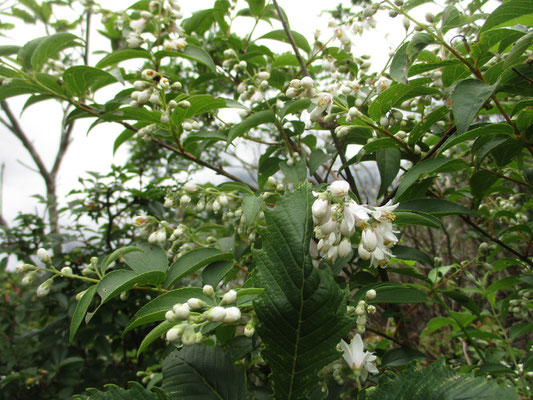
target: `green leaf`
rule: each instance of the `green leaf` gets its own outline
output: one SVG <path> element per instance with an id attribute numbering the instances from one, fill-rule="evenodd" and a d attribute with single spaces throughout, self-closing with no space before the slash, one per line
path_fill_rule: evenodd
<path id="1" fill-rule="evenodd" d="M 107 72 L 88 66 L 73 66 L 64 71 L 63 75 L 63 79 L 67 85 L 67 91 L 73 96 L 82 97 L 86 95 L 88 89 L 91 89 L 93 92 L 100 88 L 113 83 L 117 81 L 115 77 Z"/>
<path id="2" fill-rule="evenodd" d="M 127 246 L 117 249 L 103 259 L 101 263 L 101 272 L 104 274 L 110 264 L 120 258 L 124 256 L 125 254 L 136 251 L 142 251 L 142 249 L 138 247 L 132 246 Z"/>
<path id="3" fill-rule="evenodd" d="M 245 119 L 240 123 L 233 126 L 230 130 L 228 135 L 227 144 L 231 144 L 234 139 L 243 135 L 253 128 L 266 123 L 276 122 L 276 115 L 272 111 L 268 110 L 264 110 L 252 114 Z"/>
<path id="4" fill-rule="evenodd" d="M 346 305 L 347 293 L 340 290 L 328 269 L 320 270 L 314 267 L 309 252 L 309 247 L 313 229 L 311 210 L 313 199 L 310 186 L 306 184 L 280 198 L 273 209 L 265 209 L 266 228 L 260 232 L 263 246 L 261 250 L 254 249 L 253 256 L 256 263 L 254 282 L 254 286 L 266 288 L 264 292 L 254 304 L 259 323 L 257 330 L 265 346 L 262 356 L 272 367 L 272 380 L 276 399 L 285 400 L 304 399 L 307 392 L 318 385 L 317 374 L 321 368 L 338 358 L 339 354 L 335 348 L 339 341 L 351 329 L 351 322 L 346 316 Z"/>
<path id="5" fill-rule="evenodd" d="M 217 186 L 217 189 L 221 191 L 227 192 L 236 191 L 243 193 L 253 194 L 254 192 L 246 185 L 242 183 L 238 182 L 223 182 Z"/>
<path id="6" fill-rule="evenodd" d="M 307 109 L 311 103 L 311 101 L 307 98 L 300 98 L 302 99 L 297 99 L 287 103 L 284 107 L 281 112 L 281 116 L 282 118 L 288 115 L 296 113 Z"/>
<path id="7" fill-rule="evenodd" d="M 413 61 L 408 58 L 407 53 L 407 47 L 410 42 L 406 42 L 397 50 L 391 62 L 389 73 L 392 79 L 398 82 L 403 83 L 407 83 L 407 75 L 409 68 Z"/>
<path id="8" fill-rule="evenodd" d="M 137 285 L 142 285 L 151 284 L 156 285 L 162 282 L 165 278 L 165 273 L 161 271 L 152 271 L 139 274 L 133 271 L 125 270 L 115 270 L 103 277 L 97 285 L 97 292 L 102 299 L 101 306 L 124 291 L 130 290 Z"/>
<path id="9" fill-rule="evenodd" d="M 286 177 L 289 183 L 296 185 L 303 181 L 307 178 L 307 167 L 305 158 L 301 158 L 299 161 L 292 165 L 288 165 L 287 161 L 283 161 L 279 163 L 279 167 Z"/>
<path id="10" fill-rule="evenodd" d="M 444 295 L 452 299 L 458 303 L 462 306 L 469 310 L 474 314 L 480 317 L 480 310 L 477 304 L 473 301 L 474 300 L 459 290 L 455 289 L 451 289 L 453 290 L 449 290 L 441 291 Z"/>
<path id="11" fill-rule="evenodd" d="M 422 33 L 422 32 L 414 35 L 408 45 L 406 49 L 406 55 L 411 63 L 415 61 L 418 55 L 424 48 L 433 43 L 435 40 L 433 36 L 427 33 Z"/>
<path id="12" fill-rule="evenodd" d="M 261 208 L 262 202 L 262 197 L 248 194 L 244 194 L 242 202 L 242 207 L 245 217 L 247 226 L 248 225 L 252 224 Z"/>
<path id="13" fill-rule="evenodd" d="M 433 111 L 420 121 L 414 127 L 409 134 L 408 145 L 412 146 L 418 142 L 430 129 L 435 123 L 441 120 L 450 112 L 448 107 L 442 106 Z"/>
<path id="14" fill-rule="evenodd" d="M 400 245 L 397 245 L 391 249 L 394 257 L 405 260 L 411 260 L 418 261 L 420 264 L 433 266 L 434 260 L 425 253 L 418 249 Z"/>
<path id="15" fill-rule="evenodd" d="M 520 58 L 525 51 L 530 47 L 533 40 L 533 31 L 524 36 L 519 39 L 514 45 L 511 51 L 507 55 L 503 68 L 504 70 L 513 66 L 519 63 Z"/>
<path id="16" fill-rule="evenodd" d="M 140 384 L 136 382 L 129 382 L 130 388 L 129 390 L 124 389 L 112 384 L 104 385 L 105 390 L 100 390 L 92 388 L 86 389 L 89 394 L 89 398 L 86 400 L 169 400 L 171 399 L 165 392 L 158 388 L 152 388 L 156 392 L 152 392 L 146 389 Z"/>
<path id="17" fill-rule="evenodd" d="M 475 212 L 457 203 L 445 200 L 432 198 L 423 198 L 400 203 L 397 209 L 398 211 L 405 210 L 417 212 L 419 211 L 431 214 L 436 216 L 457 215 L 467 215 L 478 216 Z"/>
<path id="18" fill-rule="evenodd" d="M 306 38 L 301 34 L 297 32 L 290 30 L 291 34 L 297 47 L 301 49 L 307 53 L 311 53 L 311 48 Z M 291 43 L 290 42 L 284 30 L 280 29 L 281 30 L 275 30 L 268 33 L 255 40 L 268 39 L 280 41 L 287 43 Z"/>
<path id="19" fill-rule="evenodd" d="M 378 194 L 378 198 L 382 196 L 398 174 L 400 168 L 401 154 L 400 150 L 396 148 L 386 148 L 388 149 L 376 150 L 376 158 L 377 164 L 381 179 L 380 186 Z"/>
<path id="20" fill-rule="evenodd" d="M 448 5 L 444 10 L 442 16 L 442 21 L 441 28 L 444 33 L 452 28 L 461 26 L 466 24 L 471 21 L 469 18 L 461 14 L 459 10 L 453 5 Z"/>
<path id="21" fill-rule="evenodd" d="M 133 59 L 151 59 L 150 53 L 144 50 L 134 49 L 123 49 L 109 54 L 103 58 L 97 63 L 95 67 L 101 69 L 110 66 L 115 65 L 123 61 Z"/>
<path id="22" fill-rule="evenodd" d="M 372 287 L 376 290 L 377 296 L 373 299 L 368 301 L 369 303 L 376 304 L 384 303 L 393 304 L 409 304 L 427 302 L 427 295 L 419 290 L 404 284 L 396 284 L 388 282 L 390 283 L 379 284 Z"/>
<path id="23" fill-rule="evenodd" d="M 206 66 L 212 71 L 216 71 L 216 66 L 213 60 L 209 54 L 202 48 L 190 44 L 182 51 L 162 50 L 155 53 L 155 59 L 159 60 L 165 57 L 176 57 L 185 58 L 194 61 L 198 62 Z"/>
<path id="24" fill-rule="evenodd" d="M 487 136 L 499 134 L 506 134 L 510 136 L 513 134 L 513 129 L 509 124 L 505 123 L 494 123 L 475 128 L 462 134 L 455 134 L 448 139 L 441 148 L 438 153 L 439 155 L 446 150 L 460 143 L 462 143 L 468 140 L 476 139 L 481 136 Z"/>
<path id="25" fill-rule="evenodd" d="M 221 98 L 214 98 L 213 96 L 206 94 L 200 94 L 191 96 L 185 99 L 190 103 L 190 107 L 186 109 L 179 107 L 175 108 L 172 114 L 172 119 L 176 124 L 180 124 L 187 119 L 207 112 L 211 112 L 217 110 L 217 109 L 226 107 L 226 102 Z"/>
<path id="26" fill-rule="evenodd" d="M 512 341 L 521 336 L 527 334 L 531 332 L 533 332 L 533 323 L 521 322 L 523 323 L 518 323 L 512 326 L 510 330 L 509 337 Z"/>
<path id="27" fill-rule="evenodd" d="M 148 333 L 143 340 L 140 345 L 137 352 L 137 358 L 143 352 L 144 352 L 149 345 L 166 333 L 169 329 L 173 327 L 176 323 L 172 323 L 165 320 L 159 324 Z"/>
<path id="28" fill-rule="evenodd" d="M 209 304 L 213 303 L 211 299 L 203 294 L 202 288 L 196 287 L 188 287 L 172 290 L 164 293 L 147 303 L 137 311 L 135 315 L 131 318 L 122 335 L 123 336 L 131 330 L 141 325 L 157 321 L 163 321 L 165 318 L 165 313 L 178 303 L 184 303 L 191 298 L 198 298 Z"/>
<path id="29" fill-rule="evenodd" d="M 233 261 L 217 261 L 205 267 L 202 273 L 202 282 L 204 285 L 208 284 L 214 287 L 216 287 L 220 282 L 233 268 L 235 264 Z"/>
<path id="30" fill-rule="evenodd" d="M 533 5 L 530 0 L 509 0 L 500 5 L 497 9 L 490 13 L 487 19 L 481 29 L 480 33 L 494 28 L 513 25 L 517 23 L 523 23 L 531 25 L 533 22 L 531 16 L 533 13 Z"/>
<path id="31" fill-rule="evenodd" d="M 394 213 L 396 217 L 394 223 L 398 225 L 416 225 L 432 227 L 438 229 L 442 227 L 442 224 L 439 219 L 427 213 L 419 212 L 395 211 Z"/>
<path id="32" fill-rule="evenodd" d="M 396 193 L 396 198 L 401 199 L 402 195 L 415 183 L 422 177 L 424 176 L 446 172 L 454 172 L 468 167 L 468 165 L 463 159 L 451 159 L 447 157 L 442 157 L 440 158 L 433 158 L 421 161 L 405 173 L 402 177 Z"/>
<path id="33" fill-rule="evenodd" d="M 322 150 L 316 149 L 311 152 L 309 159 L 309 174 L 312 175 L 317 171 L 319 167 L 330 159 L 330 156 L 324 153 Z"/>
<path id="34" fill-rule="evenodd" d="M 369 400 L 425 400 L 432 399 L 461 400 L 476 400 L 480 399 L 489 400 L 519 400 L 512 388 L 500 386 L 495 382 L 476 377 L 472 374 L 462 374 L 445 365 L 445 360 L 441 359 L 417 371 L 415 364 L 398 376 L 383 375 L 375 389 L 368 397 Z"/>
<path id="35" fill-rule="evenodd" d="M 75 335 L 81 324 L 93 299 L 96 292 L 96 285 L 93 285 L 86 290 L 77 304 L 73 314 L 72 319 L 70 326 L 69 341 L 71 344 L 74 339 Z"/>
<path id="36" fill-rule="evenodd" d="M 403 366 L 407 365 L 410 361 L 418 359 L 424 359 L 428 358 L 428 356 L 414 349 L 406 347 L 401 347 L 390 350 L 384 353 L 382 359 L 382 367 L 396 367 Z"/>
<path id="37" fill-rule="evenodd" d="M 399 105 L 404 101 L 414 97 L 439 93 L 437 89 L 426 86 L 432 81 L 429 79 L 422 78 L 409 81 L 409 84 L 398 83 L 390 87 L 386 90 L 379 94 L 369 107 L 368 112 L 370 117 L 376 121 L 383 115 L 392 108 Z"/>
<path id="38" fill-rule="evenodd" d="M 20 46 L 12 45 L 1 45 L 0 48 L 0 57 L 9 56 L 15 54 L 17 54 L 20 50 Z"/>
<path id="39" fill-rule="evenodd" d="M 485 192 L 489 190 L 491 186 L 495 184 L 498 180 L 495 175 L 487 171 L 476 171 L 470 178 L 470 186 L 472 194 L 477 198 L 483 198 Z"/>
<path id="40" fill-rule="evenodd" d="M 199 248 L 190 251 L 179 258 L 170 266 L 164 286 L 167 288 L 171 286 L 174 282 L 196 271 L 205 266 L 217 261 L 228 260 L 235 259 L 232 253 L 223 253 L 222 251 L 215 248 Z"/>
<path id="41" fill-rule="evenodd" d="M 489 86 L 477 79 L 465 79 L 457 84 L 451 96 L 452 108 L 456 123 L 457 133 L 461 134 L 467 131 L 470 125 L 485 102 L 490 98 L 497 86 L 498 85 Z"/>
<path id="42" fill-rule="evenodd" d="M 146 243 L 142 243 L 135 246 L 142 251 L 129 251 L 123 255 L 126 264 L 134 271 L 138 274 L 153 271 L 157 271 L 166 272 L 168 267 L 168 260 L 165 251 L 159 246 Z"/>
<path id="43" fill-rule="evenodd" d="M 163 376 L 162 389 L 169 395 L 172 400 L 192 399 L 213 400 L 245 400 L 249 398 L 244 369 L 235 365 L 229 353 L 225 353 L 217 346 L 208 346 L 200 344 L 183 348 L 179 350 L 175 350 L 166 357 L 162 364 Z"/>
<path id="44" fill-rule="evenodd" d="M 7 83 L 3 83 L 0 87 L 0 100 L 2 100 L 19 95 L 35 93 L 42 91 L 42 89 L 21 79 L 13 79 Z"/>
<path id="45" fill-rule="evenodd" d="M 214 17 L 217 10 L 213 9 L 205 9 L 193 13 L 191 17 L 184 19 L 181 25 L 187 34 L 194 32 L 201 36 L 210 28 L 214 21 Z"/>
<path id="46" fill-rule="evenodd" d="M 55 56 L 60 51 L 70 47 L 81 46 L 80 39 L 76 36 L 70 33 L 65 32 L 61 32 L 42 38 L 38 43 L 33 52 L 31 52 L 31 57 L 29 60 L 31 64 L 31 68 L 35 71 L 40 71 L 47 60 Z M 27 69 L 27 58 L 25 58 L 23 64 Z M 26 47 L 25 45 L 21 51 Z M 26 54 L 27 57 L 30 54 Z"/>
<path id="47" fill-rule="evenodd" d="M 265 7 L 265 0 L 246 0 L 249 6 L 250 11 L 253 16 L 259 16 L 264 9 Z"/>

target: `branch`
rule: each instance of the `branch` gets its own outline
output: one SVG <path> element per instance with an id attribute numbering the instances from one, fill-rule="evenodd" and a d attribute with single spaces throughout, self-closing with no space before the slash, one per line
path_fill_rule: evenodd
<path id="1" fill-rule="evenodd" d="M 39 171 L 48 186 L 53 180 L 52 176 L 44 164 L 40 156 L 33 145 L 28 138 L 22 129 L 17 119 L 13 114 L 9 107 L 8 103 L 4 100 L 0 101 L 0 105 L 10 122 L 10 125 L 6 125 L 15 136 L 21 141 L 28 152 L 37 166 Z M 2 120 L 4 124 L 6 123 Z"/>
<path id="2" fill-rule="evenodd" d="M 3 198 L 3 191 L 4 175 L 5 163 L 2 163 L 0 169 L 0 226 L 8 227 L 7 221 L 4 219 L 2 210 Z"/>
<path id="3" fill-rule="evenodd" d="M 61 128 L 61 134 L 60 145 L 51 171 L 51 175 L 55 177 L 59 170 L 62 161 L 66 153 L 67 149 L 70 144 L 70 139 L 74 126 L 74 121 L 67 125 L 66 126 L 66 122 L 68 107 L 65 110 Z"/>
<path id="4" fill-rule="evenodd" d="M 301 56 L 292 35 L 286 19 L 277 2 L 277 0 L 273 0 L 273 3 L 276 9 L 278 15 L 288 39 L 293 49 L 295 55 L 298 61 L 303 72 L 305 76 L 310 76 L 309 71 L 305 62 Z"/>
<path id="5" fill-rule="evenodd" d="M 461 216 L 462 219 L 469 225 L 484 236 L 490 240 L 496 243 L 508 251 L 513 254 L 527 264 L 533 267 L 533 261 L 524 256 L 517 251 L 510 247 L 500 240 L 488 233 L 472 221 L 467 216 Z"/>

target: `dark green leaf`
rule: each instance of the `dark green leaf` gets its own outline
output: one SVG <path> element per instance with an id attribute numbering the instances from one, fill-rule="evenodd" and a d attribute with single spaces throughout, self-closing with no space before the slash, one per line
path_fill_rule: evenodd
<path id="1" fill-rule="evenodd" d="M 87 391 L 89 394 L 88 400 L 170 400 L 171 398 L 159 388 L 152 389 L 156 392 L 152 392 L 146 389 L 140 384 L 136 382 L 129 382 L 130 389 L 126 390 L 112 384 L 105 385 L 105 390 L 101 391 L 93 388 L 88 388 Z"/>
<path id="2" fill-rule="evenodd" d="M 507 55 L 503 68 L 504 70 L 513 66 L 517 64 L 519 60 L 522 55 L 530 46 L 533 41 L 533 32 L 530 32 L 519 39 L 514 45 L 511 51 Z"/>
<path id="3" fill-rule="evenodd" d="M 312 175 L 317 171 L 319 167 L 330 159 L 330 156 L 329 156 L 322 151 L 322 150 L 317 149 L 312 151 L 310 156 L 309 159 L 309 174 Z"/>
<path id="4" fill-rule="evenodd" d="M 431 214 L 436 216 L 457 215 L 469 215 L 476 216 L 477 214 L 473 211 L 465 207 L 460 204 L 441 199 L 429 198 L 425 198 L 423 199 L 418 199 L 400 203 L 397 209 L 398 211 L 407 210 L 416 212 L 419 211 Z"/>
<path id="5" fill-rule="evenodd" d="M 523 323 L 518 323 L 512 326 L 510 330 L 509 337 L 512 341 L 521 336 L 529 333 L 533 331 L 533 323 L 521 322 Z"/>
<path id="6" fill-rule="evenodd" d="M 201 288 L 197 287 L 187 287 L 173 290 L 164 293 L 147 303 L 139 309 L 129 322 L 123 333 L 123 336 L 131 330 L 139 326 L 156 321 L 161 321 L 165 319 L 165 313 L 178 303 L 184 303 L 191 298 L 198 298 L 209 304 L 212 304 L 212 299 L 204 295 Z"/>
<path id="7" fill-rule="evenodd" d="M 305 398 L 307 392 L 318 385 L 316 377 L 321 368 L 339 357 L 335 348 L 339 341 L 351 329 L 351 322 L 346 317 L 346 293 L 340 290 L 327 269 L 320 270 L 313 267 L 309 251 L 309 246 L 313 228 L 311 216 L 311 207 L 313 200 L 310 187 L 306 184 L 281 198 L 273 209 L 265 209 L 266 227 L 261 233 L 263 246 L 261 250 L 254 250 L 253 254 L 256 264 L 254 280 L 254 286 L 266 288 L 264 292 L 254 304 L 259 323 L 257 330 L 266 347 L 262 355 L 272 368 L 272 379 L 276 399 L 289 400 Z"/>
<path id="8" fill-rule="evenodd" d="M 457 133 L 461 134 L 467 131 L 470 125 L 483 105 L 490 97 L 493 93 L 497 85 L 489 86 L 477 79 L 465 79 L 457 84 L 451 96 L 453 113 L 456 121 Z"/>
<path id="9" fill-rule="evenodd" d="M 204 285 L 208 284 L 214 287 L 216 287 L 233 268 L 235 264 L 233 261 L 218 261 L 206 266 L 202 272 L 202 281 Z"/>
<path id="10" fill-rule="evenodd" d="M 165 320 L 159 324 L 148 333 L 143 340 L 140 345 L 137 352 L 137 357 L 143 352 L 145 351 L 148 346 L 167 332 L 171 328 L 176 324 L 172 323 Z"/>
<path id="11" fill-rule="evenodd" d="M 227 253 L 223 253 L 222 251 L 215 248 L 199 248 L 190 251 L 179 258 L 170 266 L 165 284 L 164 286 L 168 288 L 177 280 L 182 278 L 187 275 L 193 273 L 211 263 L 224 260 L 231 260 L 234 258 L 233 254 Z"/>
<path id="12" fill-rule="evenodd" d="M 231 144 L 234 139 L 243 135 L 253 128 L 259 125 L 276 121 L 276 116 L 272 111 L 268 110 L 264 110 L 252 114 L 245 119 L 240 123 L 232 127 L 228 135 L 227 144 Z"/>
<path id="13" fill-rule="evenodd" d="M 102 300 L 102 305 L 123 292 L 131 289 L 137 285 L 156 285 L 162 282 L 165 278 L 165 273 L 157 270 L 138 274 L 136 272 L 127 270 L 115 270 L 104 276 L 97 285 L 97 292 Z"/>
<path id="14" fill-rule="evenodd" d="M 400 348 L 396 348 L 385 352 L 382 358 L 382 367 L 396 367 L 403 366 L 407 365 L 410 361 L 418 359 L 424 359 L 428 358 L 428 356 L 414 349 L 406 347 L 402 347 Z"/>
<path id="15" fill-rule="evenodd" d="M 399 225 L 418 225 L 431 227 L 439 229 L 443 226 L 439 219 L 429 214 L 418 211 L 417 212 L 395 211 L 396 218 L 394 222 Z"/>
<path id="16" fill-rule="evenodd" d="M 295 185 L 303 181 L 307 178 L 307 168 L 305 158 L 302 158 L 301 160 L 290 166 L 286 161 L 279 162 L 279 167 L 285 175 L 289 183 L 295 184 Z"/>
<path id="17" fill-rule="evenodd" d="M 513 134 L 513 129 L 509 124 L 505 123 L 494 123 L 475 128 L 465 133 L 461 134 L 455 134 L 449 138 L 439 150 L 439 154 L 452 147 L 457 144 L 462 143 L 468 140 L 476 139 L 481 136 L 488 136 L 498 134 L 505 134 L 509 136 Z"/>
<path id="18" fill-rule="evenodd" d="M 96 285 L 93 285 L 86 290 L 77 304 L 74 312 L 70 326 L 69 340 L 70 344 L 73 340 L 78 329 L 82 322 L 93 299 L 96 292 Z"/>
<path id="19" fill-rule="evenodd" d="M 391 249 L 394 257 L 401 259 L 418 261 L 420 264 L 433 266 L 433 259 L 425 253 L 418 249 L 400 245 L 397 245 Z"/>
<path id="20" fill-rule="evenodd" d="M 192 399 L 213 400 L 220 400 L 225 399 L 230 400 L 244 400 L 248 399 L 248 393 L 244 371 L 243 367 L 236 367 L 229 353 L 225 353 L 217 346 L 208 346 L 200 344 L 173 351 L 165 359 L 162 366 L 163 372 L 163 382 L 162 389 L 169 395 L 172 400 Z"/>
<path id="21" fill-rule="evenodd" d="M 248 225 L 252 224 L 256 217 L 261 207 L 262 203 L 262 197 L 248 194 L 244 194 L 242 202 L 242 207 L 245 217 L 247 226 Z"/>
<path id="22" fill-rule="evenodd" d="M 159 246 L 146 243 L 142 243 L 136 246 L 142 251 L 138 252 L 134 252 L 128 251 L 124 256 L 125 263 L 134 271 L 138 274 L 151 271 L 159 271 L 166 272 L 168 267 L 168 260 L 165 251 Z"/>
<path id="23" fill-rule="evenodd" d="M 473 300 L 473 299 L 468 296 L 460 291 L 461 290 L 454 289 L 450 290 L 441 291 L 444 295 L 452 299 L 458 303 L 462 306 L 469 310 L 474 314 L 480 317 L 480 310 L 477 304 Z"/>
<path id="24" fill-rule="evenodd" d="M 498 181 L 497 177 L 493 174 L 488 171 L 482 171 L 476 171 L 470 178 L 470 185 L 471 191 L 474 196 L 478 198 L 483 198 L 484 193 L 493 185 Z"/>
<path id="25" fill-rule="evenodd" d="M 393 377 L 384 375 L 374 391 L 368 396 L 369 400 L 426 400 L 430 399 L 465 400 L 476 400 L 480 399 L 489 400 L 519 400 L 513 389 L 499 385 L 495 382 L 476 377 L 472 374 L 462 374 L 445 365 L 444 360 L 442 359 L 417 371 L 414 364 L 400 375 Z"/>
<path id="26" fill-rule="evenodd" d="M 400 167 L 401 155 L 400 151 L 396 148 L 386 148 L 388 149 L 376 150 L 376 158 L 377 164 L 381 179 L 380 186 L 378 194 L 378 198 L 384 194 L 387 189 L 391 184 L 397 175 L 399 171 Z"/>

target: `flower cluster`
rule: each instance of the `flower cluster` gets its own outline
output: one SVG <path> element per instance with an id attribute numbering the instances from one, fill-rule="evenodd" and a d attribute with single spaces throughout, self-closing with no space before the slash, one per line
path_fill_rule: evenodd
<path id="1" fill-rule="evenodd" d="M 203 287 L 203 294 L 211 299 L 215 302 L 214 306 L 209 305 L 204 301 L 198 298 L 190 298 L 184 303 L 176 303 L 165 315 L 165 319 L 171 323 L 176 324 L 166 332 L 166 341 L 175 342 L 181 341 L 182 344 L 186 346 L 201 342 L 203 340 L 202 327 L 210 322 L 218 322 L 226 324 L 240 324 L 242 317 L 240 309 L 236 306 L 231 306 L 237 301 L 237 292 L 234 290 L 227 291 L 222 297 L 217 306 L 216 302 L 214 288 L 208 284 Z M 245 325 L 243 332 L 245 336 L 251 337 L 255 332 L 253 320 L 249 320 Z"/>
<path id="2" fill-rule="evenodd" d="M 349 184 L 345 181 L 339 180 L 330 184 L 325 192 L 313 194 L 317 197 L 312 206 L 312 213 L 315 226 L 315 235 L 318 240 L 317 249 L 320 255 L 333 262 L 337 257 L 344 257 L 349 255 L 352 249 L 352 239 L 358 227 L 361 233 L 358 253 L 362 259 L 371 260 L 371 266 L 385 266 L 392 256 L 391 249 L 398 241 L 392 223 L 395 218 L 393 212 L 397 206 L 389 203 L 381 207 L 373 207 L 359 204 L 349 196 Z"/>

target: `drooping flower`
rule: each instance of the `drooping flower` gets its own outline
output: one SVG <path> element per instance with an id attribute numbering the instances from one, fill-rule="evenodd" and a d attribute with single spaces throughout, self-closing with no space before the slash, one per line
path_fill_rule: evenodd
<path id="1" fill-rule="evenodd" d="M 338 180 L 333 182 L 329 185 L 327 190 L 334 196 L 338 199 L 340 199 L 347 196 L 350 188 L 349 183 L 343 180 Z"/>
<path id="2" fill-rule="evenodd" d="M 322 115 L 324 111 L 329 115 L 331 111 L 333 104 L 333 98 L 329 93 L 323 92 L 311 100 L 317 106 L 310 112 L 310 119 L 313 121 L 318 121 Z"/>
<path id="3" fill-rule="evenodd" d="M 349 345 L 342 339 L 340 344 L 343 351 L 343 357 L 346 362 L 353 371 L 359 373 L 362 379 L 365 380 L 369 373 L 374 374 L 379 372 L 375 365 L 372 363 L 376 360 L 376 356 L 369 352 L 364 350 L 364 344 L 360 335 L 356 334 Z"/>

